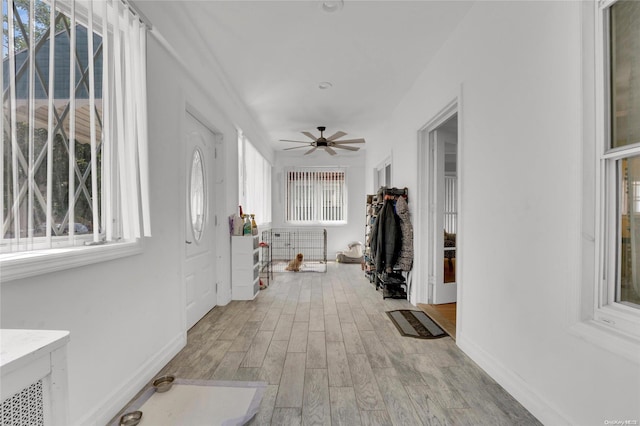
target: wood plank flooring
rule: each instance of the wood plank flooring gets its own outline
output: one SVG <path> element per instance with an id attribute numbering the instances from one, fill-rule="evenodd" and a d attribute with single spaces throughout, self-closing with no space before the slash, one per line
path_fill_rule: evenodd
<path id="1" fill-rule="evenodd" d="M 258 413 L 249 423 L 253 425 L 508 425 L 540 425 L 534 417 L 459 350 L 451 338 L 426 340 L 401 337 L 385 313 L 390 310 L 414 307 L 405 300 L 383 299 L 365 277 L 359 265 L 329 263 L 327 273 L 278 273 L 267 290 L 262 290 L 254 301 L 235 301 L 212 310 L 188 332 L 187 345 L 159 374 L 171 373 L 182 379 L 209 379 L 263 381 L 269 383 Z"/>

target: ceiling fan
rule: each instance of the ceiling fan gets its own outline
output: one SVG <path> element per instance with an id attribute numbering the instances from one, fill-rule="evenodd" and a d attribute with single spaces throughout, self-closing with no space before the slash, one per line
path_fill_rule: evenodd
<path id="1" fill-rule="evenodd" d="M 343 140 L 336 140 L 346 135 L 346 132 L 339 131 L 327 138 L 323 137 L 323 133 L 327 128 L 323 126 L 316 127 L 320 132 L 320 136 L 318 139 L 308 131 L 300 132 L 314 141 L 313 142 L 289 140 L 279 140 L 282 142 L 289 142 L 306 144 L 306 146 L 301 146 L 289 148 L 285 148 L 284 150 L 288 150 L 312 147 L 304 155 L 310 154 L 319 148 L 322 148 L 331 155 L 335 155 L 337 154 L 334 148 L 344 149 L 352 151 L 356 151 L 360 149 L 359 147 L 348 146 L 348 144 L 366 143 L 363 138 Z"/>

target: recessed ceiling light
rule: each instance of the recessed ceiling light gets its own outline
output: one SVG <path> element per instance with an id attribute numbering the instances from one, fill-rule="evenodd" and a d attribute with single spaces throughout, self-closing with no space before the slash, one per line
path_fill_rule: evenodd
<path id="1" fill-rule="evenodd" d="M 333 1 L 323 1 L 322 4 L 322 9 L 326 12 L 330 13 L 338 11 L 342 9 L 344 3 L 343 0 L 337 0 Z"/>
<path id="2" fill-rule="evenodd" d="M 328 89 L 332 87 L 332 83 L 325 81 L 324 82 L 320 82 L 318 86 L 320 89 L 324 90 Z"/>

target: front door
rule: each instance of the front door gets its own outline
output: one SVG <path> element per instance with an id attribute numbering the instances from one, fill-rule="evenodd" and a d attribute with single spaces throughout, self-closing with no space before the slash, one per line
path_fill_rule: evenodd
<path id="1" fill-rule="evenodd" d="M 185 258 L 184 281 L 186 288 L 186 311 L 187 329 L 189 329 L 211 309 L 216 305 L 217 298 L 216 271 L 216 251 L 215 247 L 216 229 L 213 222 L 214 214 L 212 202 L 215 190 L 214 177 L 214 154 L 216 135 L 187 112 L 186 117 L 187 130 L 185 139 L 186 155 L 186 189 Z"/>

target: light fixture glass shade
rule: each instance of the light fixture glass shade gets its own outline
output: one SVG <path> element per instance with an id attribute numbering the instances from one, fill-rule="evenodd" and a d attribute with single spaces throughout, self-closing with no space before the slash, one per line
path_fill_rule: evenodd
<path id="1" fill-rule="evenodd" d="M 330 13 L 335 12 L 342 9 L 344 2 L 343 0 L 335 0 L 331 1 L 323 1 L 322 3 L 322 7 L 323 11 Z"/>

